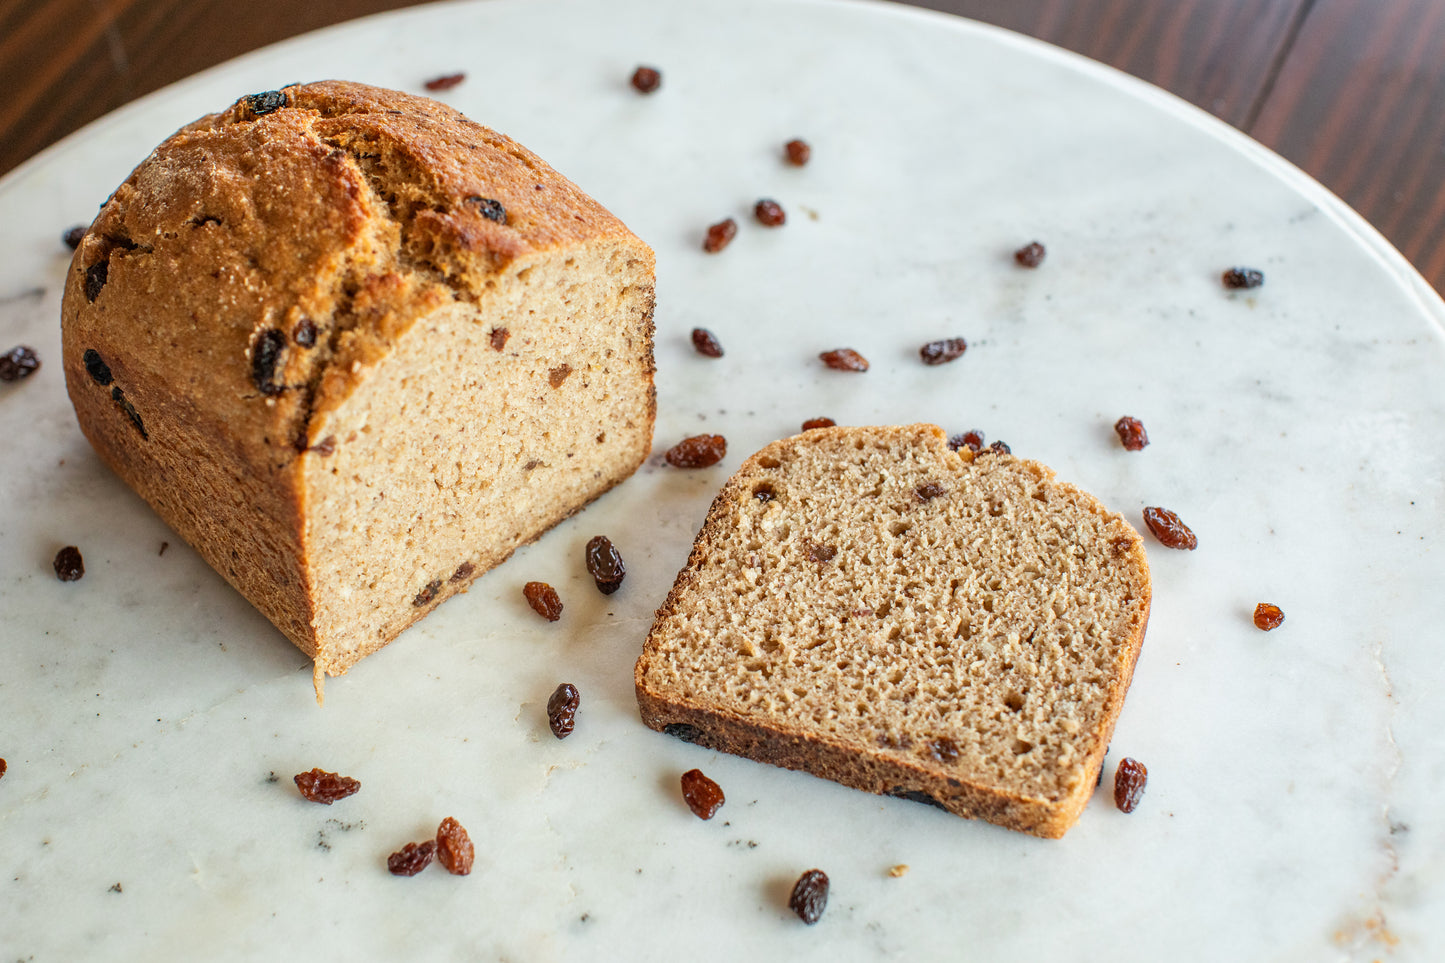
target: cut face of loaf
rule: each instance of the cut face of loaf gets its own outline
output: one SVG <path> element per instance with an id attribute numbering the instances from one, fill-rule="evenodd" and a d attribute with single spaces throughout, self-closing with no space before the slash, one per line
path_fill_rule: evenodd
<path id="1" fill-rule="evenodd" d="M 522 146 L 430 100 L 348 83 L 326 82 L 255 96 L 181 130 L 144 161 L 105 205 L 74 257 L 62 311 L 67 386 L 84 432 L 105 461 L 326 673 L 339 674 L 514 551 L 631 474 L 649 452 L 655 410 L 652 355 L 653 253 L 614 217 Z"/>
<path id="2" fill-rule="evenodd" d="M 939 427 L 820 428 L 774 443 L 747 460 L 717 496 L 685 568 L 659 612 L 634 673 L 642 720 L 651 727 L 713 748 L 821 776 L 864 790 L 929 802 L 960 815 L 1043 836 L 1059 837 L 1074 823 L 1092 791 L 1142 643 L 1150 605 L 1150 581 L 1141 539 L 1128 523 L 1042 465 L 1007 454 L 951 452 Z"/>

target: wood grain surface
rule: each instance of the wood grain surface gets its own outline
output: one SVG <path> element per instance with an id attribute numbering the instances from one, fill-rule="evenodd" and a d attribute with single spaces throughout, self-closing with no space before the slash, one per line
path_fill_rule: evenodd
<path id="1" fill-rule="evenodd" d="M 1396 245 L 1438 291 L 1445 291 L 1445 3 L 1435 0 L 917 0 L 917 4 L 1016 30 L 1073 50 L 1155 83 L 1245 131 L 1307 171 L 1351 204 Z M 84 0 L 0 0 L 0 174 L 52 142 L 136 97 L 244 52 L 309 30 L 387 9 L 412 6 L 417 0 Z"/>

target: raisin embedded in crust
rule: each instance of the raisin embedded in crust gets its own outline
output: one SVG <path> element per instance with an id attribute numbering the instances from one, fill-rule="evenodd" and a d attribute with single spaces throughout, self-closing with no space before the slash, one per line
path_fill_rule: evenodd
<path id="1" fill-rule="evenodd" d="M 259 116 L 271 113 L 287 106 L 287 96 L 282 90 L 270 90 L 244 97 L 247 106 L 254 115 Z"/>
<path id="2" fill-rule="evenodd" d="M 480 214 L 487 219 L 497 223 L 507 224 L 507 214 L 503 205 L 495 199 L 482 197 L 478 195 L 473 195 L 466 198 L 467 202 L 475 206 Z"/>
<path id="3" fill-rule="evenodd" d="M 264 395 L 275 395 L 282 392 L 284 385 L 277 380 L 278 370 L 281 366 L 281 360 L 286 344 L 286 337 L 280 330 L 270 328 L 262 331 L 255 339 L 252 346 L 252 377 L 257 388 Z"/>
<path id="4" fill-rule="evenodd" d="M 85 272 L 84 291 L 88 302 L 93 303 L 98 297 L 108 280 L 108 260 L 104 259 L 93 263 Z"/>

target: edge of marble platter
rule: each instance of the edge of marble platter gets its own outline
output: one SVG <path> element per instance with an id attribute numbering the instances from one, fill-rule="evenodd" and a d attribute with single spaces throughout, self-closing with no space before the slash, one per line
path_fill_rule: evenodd
<path id="1" fill-rule="evenodd" d="M 1319 207 L 1346 232 L 1358 240 L 1363 248 L 1380 262 L 1387 272 L 1398 280 L 1405 292 L 1420 302 L 1422 312 L 1440 329 L 1445 306 L 1401 256 L 1356 214 L 1331 194 L 1295 167 L 1226 125 L 1164 92 L 1111 69 L 1041 43 L 1008 32 L 934 13 L 905 7 L 889 7 L 895 14 L 906 17 L 940 18 L 956 28 L 961 25 L 990 32 L 1006 43 L 1030 48 L 1032 53 L 1061 58 L 1073 69 L 1091 72 L 1114 85 L 1122 87 L 1130 98 L 1156 101 L 1168 113 L 1206 131 L 1214 140 L 1224 142 L 1276 176 Z M 812 786 L 807 788 L 808 798 L 824 799 L 842 808 L 860 811 L 868 804 L 887 811 L 887 819 L 900 818 L 921 829 L 936 825 L 938 816 L 920 806 L 916 811 L 900 809 L 897 804 L 875 803 L 868 799 L 860 800 L 846 791 Z M 542 745 L 554 763 L 555 773 L 549 772 L 548 779 L 571 782 L 578 789 L 592 785 L 588 780 L 601 777 L 600 766 L 587 766 L 587 759 L 576 759 L 562 747 L 553 747 L 544 738 Z M 560 808 L 559 800 L 554 798 L 543 811 L 513 827 L 519 839 L 532 839 L 544 853 L 556 835 L 556 828 L 545 823 L 561 824 L 562 819 L 578 819 Z M 170 87 L 129 106 L 55 146 L 7 176 L 0 189 L 8 188 L 35 164 L 40 164 L 51 151 L 59 149 L 76 137 L 92 135 L 94 128 L 107 123 L 125 123 L 149 110 L 155 100 L 169 97 Z M 726 775 L 724 782 L 730 787 L 765 783 L 779 785 L 773 774 L 759 775 L 751 763 L 718 757 L 704 764 L 708 771 Z M 254 57 L 258 61 L 294 45 L 303 47 L 312 42 L 316 34 L 291 39 L 276 47 L 249 54 L 181 82 L 175 86 L 189 85 L 201 78 L 213 79 L 223 77 L 233 70 L 244 69 Z M 779 931 L 779 947 L 806 954 L 809 947 L 820 945 L 814 938 L 824 936 L 820 931 L 800 931 L 796 934 Z M 320 33 L 368 28 L 371 20 L 425 16 L 431 8 L 413 8 L 376 15 L 372 18 L 334 27 Z M 658 831 L 669 839 L 682 840 L 694 825 L 686 815 L 675 821 L 670 814 L 658 818 L 665 827 Z M 637 728 L 636 719 L 616 716 L 596 721 L 611 737 Z M 698 761 L 697 751 L 664 744 L 656 753 L 671 759 Z M 420 779 L 426 774 L 420 769 L 413 767 L 375 779 L 375 784 L 396 783 L 405 777 Z M 268 701 L 296 711 L 304 700 L 297 700 L 294 693 L 270 693 Z M 198 719 L 192 723 L 193 731 L 204 733 L 205 727 L 222 724 L 227 718 L 228 709 L 219 706 L 214 720 Z M 430 625 L 441 631 L 443 621 L 455 622 L 459 614 L 454 605 L 452 611 L 434 613 L 423 626 Z M 428 900 L 454 881 L 444 878 L 415 881 L 427 888 Z M 794 815 L 774 813 L 778 824 L 796 832 L 803 826 Z M 454 894 L 439 897 L 449 911 L 466 911 L 466 904 Z M 198 884 L 207 879 L 216 880 L 214 867 L 198 866 L 193 871 Z M 205 773 L 219 779 L 229 778 L 224 765 L 213 762 L 205 767 Z M 674 883 L 680 886 L 687 882 L 685 873 L 679 872 L 667 880 L 651 879 L 650 885 Z M 509 708 L 515 706 L 500 700 L 491 707 L 496 721 L 505 722 L 505 713 L 497 712 L 498 706 Z M 352 864 L 357 872 L 374 872 L 377 868 L 367 861 Z M 526 753 L 538 747 L 524 740 L 524 744 L 512 746 L 513 750 Z M 339 812 L 311 813 L 318 823 L 323 816 L 345 816 Z M 741 828 L 747 825 L 738 811 L 728 810 Z M 524 0 L 487 0 L 492 6 Z M 827 0 L 809 5 L 825 7 L 839 0 Z M 840 910 L 847 908 L 847 897 L 840 894 Z M 875 7 L 881 4 L 862 2 L 853 5 L 860 7 Z M 375 824 L 383 824 L 383 817 L 369 816 Z M 686 912 L 687 908 L 668 903 L 679 912 Z M 565 861 L 565 853 L 548 854 Z M 1027 917 L 1019 917 L 1014 924 L 1027 923 Z M 521 786 L 512 789 L 519 794 L 529 787 Z M 740 794 L 734 799 L 743 803 L 748 797 Z M 455 3 L 441 6 L 466 6 L 470 3 Z M 595 827 L 600 831 L 608 831 L 606 824 Z M 74 813 L 76 819 L 85 818 L 85 813 Z M 607 920 L 597 920 L 598 925 L 608 926 Z M 144 763 L 144 754 L 137 754 L 138 761 Z M 977 827 L 978 832 L 987 833 L 987 828 Z M 371 842 L 379 844 L 374 832 Z M 244 899 L 244 894 L 237 893 L 235 898 Z M 237 608 L 245 615 L 244 604 Z M 801 6 L 805 4 L 796 1 L 790 5 Z M 191 118 L 186 115 L 176 125 Z M 344 716 L 337 716 L 335 722 L 339 723 Z M 637 896 L 644 899 L 645 889 Z M 490 594 L 490 587 L 480 595 Z"/>

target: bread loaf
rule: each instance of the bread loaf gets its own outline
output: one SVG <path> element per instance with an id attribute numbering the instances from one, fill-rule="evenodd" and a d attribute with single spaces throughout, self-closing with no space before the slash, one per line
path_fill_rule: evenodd
<path id="1" fill-rule="evenodd" d="M 1091 794 L 1140 649 L 1150 607 L 1150 580 L 1141 538 L 1126 521 L 1040 464 L 1003 453 L 952 451 L 935 425 L 822 428 L 773 443 L 747 460 L 718 494 L 687 563 L 658 614 L 634 673 L 638 703 L 646 725 L 703 745 L 836 780 L 856 788 L 929 802 L 955 813 L 1042 836 L 1060 837 L 1075 821 Z"/>
<path id="2" fill-rule="evenodd" d="M 633 473 L 649 451 L 655 410 L 652 350 L 654 254 L 618 220 L 527 149 L 432 100 L 351 83 L 323 82 L 254 95 L 180 130 L 139 166 L 106 203 L 75 253 L 63 302 L 64 368 L 79 423 L 100 456 L 219 572 L 315 661 L 317 673 L 339 674 L 529 541 Z"/>

